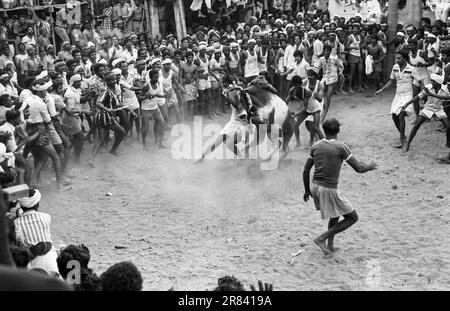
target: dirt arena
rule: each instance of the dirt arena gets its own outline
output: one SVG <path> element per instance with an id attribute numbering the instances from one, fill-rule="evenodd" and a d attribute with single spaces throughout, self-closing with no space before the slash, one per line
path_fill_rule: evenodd
<path id="1" fill-rule="evenodd" d="M 437 131 L 441 123 L 429 122 L 420 130 L 407 155 L 391 147 L 398 135 L 388 113 L 393 94 L 388 92 L 380 97 L 361 95 L 334 97 L 329 116 L 338 118 L 342 123 L 340 139 L 347 143 L 358 160 L 378 162 L 378 170 L 360 175 L 345 164 L 342 170 L 340 188 L 357 208 L 360 220 L 355 226 L 336 238 L 336 245 L 342 249 L 331 256 L 325 256 L 311 240 L 325 230 L 327 223 L 321 219 L 312 202 L 304 203 L 301 174 L 309 149 L 293 149 L 295 140 L 291 140 L 291 153 L 278 170 L 261 172 L 249 161 L 207 161 L 201 165 L 187 160 L 173 160 L 169 150 L 158 150 L 153 146 L 146 152 L 134 139 L 129 139 L 119 149 L 121 156 L 115 157 L 105 153 L 99 155 L 96 170 L 84 165 L 73 168 L 76 175 L 71 191 L 50 192 L 45 185 L 41 210 L 52 214 L 53 238 L 56 244 L 85 243 L 91 250 L 91 267 L 99 274 L 117 261 L 132 260 L 143 272 L 145 290 L 212 290 L 220 276 L 234 275 L 248 285 L 259 280 L 274 283 L 274 290 L 450 290 L 450 225 L 450 166 L 437 164 L 432 158 L 446 154 L 445 134 Z M 302 144 L 308 146 L 309 136 L 302 124 L 301 130 Z M 409 118 L 407 122 L 408 134 L 411 127 Z M 229 115 L 220 120 L 224 125 Z M 49 169 L 45 176 L 53 178 Z"/>

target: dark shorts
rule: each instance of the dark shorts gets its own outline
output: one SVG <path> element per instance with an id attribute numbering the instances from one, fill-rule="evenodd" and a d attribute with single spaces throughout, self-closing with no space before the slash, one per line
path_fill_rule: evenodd
<path id="1" fill-rule="evenodd" d="M 52 120 L 54 127 L 56 131 L 59 135 L 64 134 L 64 133 L 61 126 L 60 121 L 60 120 L 56 118 L 52 118 Z"/>
<path id="2" fill-rule="evenodd" d="M 362 63 L 362 57 L 359 57 L 352 55 L 349 54 L 348 57 L 348 63 L 351 64 L 355 64 Z"/>
<path id="3" fill-rule="evenodd" d="M 51 144 L 50 133 L 49 131 L 43 123 L 27 123 L 26 130 L 28 135 L 31 136 L 38 132 L 41 134 L 33 141 L 31 145 L 34 146 L 44 146 L 49 145 Z"/>
<path id="4" fill-rule="evenodd" d="M 117 124 L 117 120 L 115 119 L 115 115 L 104 110 L 100 110 L 96 115 L 95 118 L 96 125 L 100 127 L 100 128 L 104 128 L 107 129 L 116 124 Z"/>

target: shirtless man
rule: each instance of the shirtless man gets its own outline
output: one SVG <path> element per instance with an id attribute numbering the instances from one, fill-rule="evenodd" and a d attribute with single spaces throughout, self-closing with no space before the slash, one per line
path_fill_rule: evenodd
<path id="1" fill-rule="evenodd" d="M 303 171 L 303 180 L 305 189 L 304 198 L 305 202 L 309 200 L 309 196 L 313 198 L 317 210 L 321 211 L 322 219 L 329 219 L 328 227 L 328 231 L 317 237 L 314 241 L 326 255 L 338 250 L 334 246 L 334 236 L 339 233 L 344 231 L 357 222 L 358 216 L 352 205 L 337 189 L 341 167 L 344 160 L 358 173 L 364 173 L 376 169 L 377 165 L 373 162 L 368 165 L 358 161 L 352 154 L 348 147 L 343 143 L 337 140 L 340 129 L 340 124 L 338 120 L 334 119 L 324 121 L 323 128 L 326 137 L 313 145 Z M 310 187 L 310 171 L 313 166 L 315 166 L 312 190 Z M 340 216 L 344 216 L 343 220 L 339 222 Z"/>
<path id="2" fill-rule="evenodd" d="M 212 76 L 217 80 L 219 80 L 215 74 L 211 71 L 210 66 L 210 61 L 206 53 L 207 47 L 203 44 L 199 44 L 199 50 L 198 55 L 194 62 L 194 63 L 198 68 L 197 72 L 198 74 L 198 85 L 197 83 L 199 98 L 199 104 L 202 108 L 206 110 L 209 120 L 213 118 L 212 109 L 212 102 L 211 104 L 212 96 L 211 81 L 210 76 Z"/>
<path id="3" fill-rule="evenodd" d="M 186 103 L 185 109 L 186 107 L 185 115 L 191 114 L 193 116 L 197 115 L 197 100 L 198 78 L 198 67 L 193 63 L 194 59 L 194 54 L 191 50 L 186 53 L 186 63 L 182 64 L 180 72 L 181 80 L 184 86 L 185 91 L 184 95 L 184 99 Z M 192 114 L 190 112 L 188 111 L 192 111 Z"/>

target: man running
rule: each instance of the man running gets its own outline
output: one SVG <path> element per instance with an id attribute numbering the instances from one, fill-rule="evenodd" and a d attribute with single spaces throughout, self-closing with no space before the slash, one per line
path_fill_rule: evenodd
<path id="1" fill-rule="evenodd" d="M 405 119 L 406 115 L 409 115 L 415 111 L 410 107 L 407 109 L 402 109 L 407 102 L 413 98 L 413 91 L 412 87 L 414 79 L 417 77 L 417 73 L 416 69 L 407 63 L 408 55 L 407 51 L 399 51 L 396 55 L 396 63 L 393 67 L 390 77 L 390 81 L 383 87 L 374 94 L 376 95 L 381 94 L 383 91 L 396 83 L 396 93 L 392 103 L 390 113 L 396 127 L 400 134 L 399 142 L 395 144 L 394 148 L 402 148 L 406 141 L 405 130 Z"/>
<path id="2" fill-rule="evenodd" d="M 363 173 L 376 169 L 377 165 L 373 162 L 368 165 L 358 161 L 352 154 L 348 147 L 343 143 L 337 140 L 340 129 L 340 124 L 338 120 L 334 119 L 324 121 L 323 128 L 326 138 L 319 141 L 312 146 L 311 151 L 304 168 L 303 179 L 305 189 L 304 198 L 305 202 L 309 200 L 309 196 L 313 198 L 317 210 L 320 210 L 323 219 L 329 219 L 328 230 L 314 240 L 314 241 L 326 255 L 338 250 L 334 246 L 334 236 L 339 233 L 344 231 L 353 225 L 358 220 L 358 216 L 352 205 L 340 192 L 337 187 L 342 163 L 345 160 L 357 173 Z M 313 166 L 315 166 L 312 190 L 310 187 L 310 171 Z M 339 222 L 340 216 L 344 216 L 343 220 Z"/>

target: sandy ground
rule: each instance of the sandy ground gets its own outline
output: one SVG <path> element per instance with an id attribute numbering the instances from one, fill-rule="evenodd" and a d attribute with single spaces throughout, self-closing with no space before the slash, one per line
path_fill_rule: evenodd
<path id="1" fill-rule="evenodd" d="M 321 219 L 312 202 L 304 203 L 301 174 L 309 149 L 292 149 L 288 159 L 277 171 L 260 172 L 256 165 L 245 161 L 207 161 L 200 165 L 188 160 L 173 160 L 169 150 L 160 151 L 153 147 L 146 152 L 131 138 L 120 149 L 122 156 L 115 157 L 105 153 L 100 155 L 96 169 L 79 165 L 72 190 L 59 192 L 44 191 L 41 210 L 52 214 L 55 244 L 85 243 L 91 250 L 91 267 L 99 274 L 118 261 L 131 260 L 142 270 L 145 290 L 202 290 L 214 288 L 218 278 L 225 275 L 234 275 L 247 285 L 260 279 L 274 284 L 274 290 L 429 290 L 450 289 L 450 250 L 449 246 L 450 196 L 449 167 L 434 163 L 433 157 L 445 155 L 448 151 L 444 148 L 445 134 L 437 131 L 439 123 L 430 121 L 420 130 L 407 156 L 390 145 L 398 137 L 388 113 L 393 93 L 388 93 L 379 98 L 362 95 L 334 97 L 330 114 L 343 122 L 340 139 L 346 142 L 358 159 L 365 161 L 375 160 L 379 165 L 378 171 L 358 175 L 347 164 L 342 168 L 340 188 L 356 207 L 360 220 L 354 227 L 337 237 L 336 244 L 342 249 L 332 256 L 324 255 L 311 240 L 324 231 L 327 223 Z M 310 138 L 302 125 L 302 144 L 307 145 Z M 49 179 L 53 177 L 49 171 L 45 173 Z M 220 123 L 225 124 L 228 117 L 224 117 Z M 411 125 L 408 119 L 408 133 Z"/>

